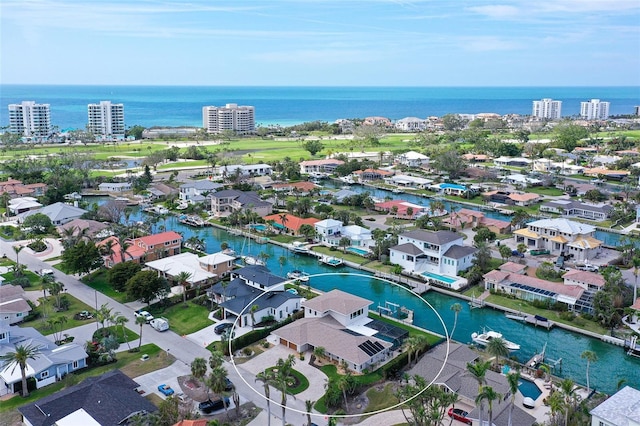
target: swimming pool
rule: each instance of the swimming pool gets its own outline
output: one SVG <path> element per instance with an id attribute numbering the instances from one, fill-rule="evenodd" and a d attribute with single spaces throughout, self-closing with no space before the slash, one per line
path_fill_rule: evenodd
<path id="1" fill-rule="evenodd" d="M 442 275 L 429 272 L 425 272 L 421 274 L 427 278 L 431 278 L 438 281 L 443 282 L 447 284 L 451 284 L 456 283 L 457 279 Z"/>
<path id="2" fill-rule="evenodd" d="M 463 191 L 467 189 L 465 186 L 456 184 L 447 183 L 443 183 L 439 185 L 441 189 L 448 189 L 448 188 L 452 189 L 456 189 L 461 190 Z"/>
<path id="3" fill-rule="evenodd" d="M 530 397 L 535 401 L 542 393 L 538 386 L 534 382 L 521 378 L 518 387 L 520 393 L 525 397 Z"/>
<path id="4" fill-rule="evenodd" d="M 346 251 L 351 252 L 364 257 L 367 256 L 368 256 L 369 252 L 365 250 L 355 247 L 350 247 L 346 248 Z"/>
<path id="5" fill-rule="evenodd" d="M 267 228 L 266 225 L 262 224 L 253 224 L 249 226 L 251 227 L 251 228 L 257 231 L 263 232 L 266 231 Z"/>

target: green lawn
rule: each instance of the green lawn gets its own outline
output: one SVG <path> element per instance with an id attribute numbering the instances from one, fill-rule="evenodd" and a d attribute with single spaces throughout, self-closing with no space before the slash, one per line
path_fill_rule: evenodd
<path id="1" fill-rule="evenodd" d="M 309 382 L 307 378 L 301 373 L 295 369 L 291 369 L 291 376 L 295 376 L 297 382 L 297 386 L 293 387 L 287 384 L 287 393 L 292 395 L 296 395 L 306 390 L 309 386 Z M 277 367 L 270 367 L 265 370 L 269 372 Z"/>
<path id="2" fill-rule="evenodd" d="M 342 258 L 343 260 L 351 262 L 362 265 L 370 262 L 370 260 L 361 256 L 349 253 L 345 253 L 340 250 L 331 251 L 328 247 L 320 246 L 316 246 L 312 248 L 312 250 L 319 253 L 338 258 Z"/>
<path id="3" fill-rule="evenodd" d="M 35 401 L 39 399 L 57 392 L 65 388 L 68 383 L 70 385 L 81 381 L 89 377 L 99 376 L 115 369 L 119 369 L 129 377 L 133 378 L 170 365 L 174 360 L 173 356 L 168 355 L 160 348 L 153 344 L 142 345 L 140 352 L 128 353 L 130 352 L 122 352 L 117 354 L 117 362 L 103 366 L 81 370 L 68 376 L 73 378 L 73 380 L 64 380 L 34 391 L 27 398 L 23 398 L 16 396 L 10 399 L 2 401 L 0 405 L 0 412 L 6 412 Z M 149 354 L 149 359 L 145 361 L 140 360 L 141 354 Z"/>
<path id="4" fill-rule="evenodd" d="M 209 309 L 206 307 L 188 302 L 186 306 L 182 302 L 168 308 L 163 311 L 153 310 L 149 311 L 155 316 L 160 316 L 168 318 L 171 330 L 180 335 L 185 335 L 193 333 L 215 323 L 208 319 Z"/>
<path id="5" fill-rule="evenodd" d="M 366 394 L 369 402 L 366 408 L 365 412 L 372 412 L 382 410 L 398 404 L 399 401 L 396 397 L 393 391 L 393 384 L 387 384 L 382 391 L 378 391 L 374 388 L 369 389 Z"/>
<path id="6" fill-rule="evenodd" d="M 81 281 L 85 283 L 88 286 L 121 303 L 126 303 L 135 300 L 131 298 L 125 293 L 114 290 L 107 282 L 107 269 L 101 269 L 93 273 L 82 278 Z"/>
<path id="7" fill-rule="evenodd" d="M 128 342 L 132 342 L 137 339 L 139 339 L 139 335 L 125 327 L 124 326 L 125 335 L 123 335 L 122 327 L 113 325 L 115 326 L 104 327 L 106 331 L 103 332 L 116 336 L 118 343 L 122 344 L 126 344 Z M 94 337 L 102 337 L 102 334 L 97 333 L 103 333 L 102 329 L 95 331 L 94 333 Z"/>
<path id="8" fill-rule="evenodd" d="M 29 287 L 26 287 L 25 290 L 41 290 L 42 288 L 41 281 L 41 277 L 31 271 L 25 270 L 24 275 L 28 278 L 30 283 Z M 11 271 L 1 275 L 1 276 L 5 278 L 5 283 L 10 284 L 15 278 L 15 274 Z M 11 265 L 16 264 L 13 262 L 11 262 Z M 2 265 L 5 266 L 11 266 L 9 265 Z"/>
<path id="9" fill-rule="evenodd" d="M 49 295 L 46 301 L 40 300 L 41 304 L 35 310 L 41 314 L 37 319 L 23 323 L 23 325 L 33 327 L 45 335 L 54 333 L 54 329 L 48 324 L 49 320 L 56 321 L 62 317 L 66 317 L 66 322 L 61 324 L 62 330 L 66 330 L 93 322 L 94 320 L 76 320 L 73 318 L 76 313 L 83 311 L 95 312 L 95 308 L 85 304 L 69 294 L 62 294 L 69 302 L 69 310 L 56 313 L 56 298 Z"/>
<path id="10" fill-rule="evenodd" d="M 368 317 L 378 320 L 382 321 L 400 328 L 409 332 L 410 336 L 419 335 L 424 335 L 426 338 L 430 346 L 432 346 L 436 344 L 443 339 L 439 337 L 424 330 L 417 329 L 413 327 L 406 324 L 401 323 L 385 317 L 382 317 L 378 315 L 373 313 L 369 313 Z"/>
<path id="11" fill-rule="evenodd" d="M 379 381 L 384 377 L 380 374 L 379 369 L 375 371 L 364 375 L 355 375 L 353 376 L 357 384 L 365 386 L 370 385 Z M 326 374 L 328 378 L 339 379 L 342 375 L 337 372 L 337 366 L 333 364 L 325 365 L 320 367 L 321 371 Z"/>
<path id="12" fill-rule="evenodd" d="M 526 191 L 532 193 L 541 194 L 539 195 L 556 196 L 560 196 L 564 194 L 564 191 L 560 189 L 553 187 L 527 187 Z"/>

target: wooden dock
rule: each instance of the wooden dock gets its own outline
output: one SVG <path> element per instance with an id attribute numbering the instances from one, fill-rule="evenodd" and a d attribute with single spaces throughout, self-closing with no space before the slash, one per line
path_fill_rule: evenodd
<path id="1" fill-rule="evenodd" d="M 545 328 L 549 330 L 555 326 L 555 323 L 545 318 L 540 317 L 535 315 L 527 315 L 524 321 L 537 327 L 539 326 Z"/>

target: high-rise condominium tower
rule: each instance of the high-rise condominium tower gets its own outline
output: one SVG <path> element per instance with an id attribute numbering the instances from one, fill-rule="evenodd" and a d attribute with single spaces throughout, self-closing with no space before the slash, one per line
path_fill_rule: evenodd
<path id="1" fill-rule="evenodd" d="M 10 132 L 23 135 L 29 137 L 48 137 L 51 133 L 50 104 L 36 104 L 35 101 L 24 101 L 20 104 L 12 104 L 8 105 Z"/>
<path id="2" fill-rule="evenodd" d="M 239 106 L 236 104 L 227 104 L 223 107 L 209 106 L 203 107 L 203 127 L 209 133 L 220 133 L 226 130 L 232 130 L 238 133 L 243 134 L 253 133 L 255 130 L 255 110 L 253 106 Z"/>
<path id="3" fill-rule="evenodd" d="M 109 101 L 102 101 L 98 104 L 88 104 L 88 129 L 98 137 L 123 139 L 125 134 L 124 112 L 124 108 L 123 104 L 113 104 Z"/>
<path id="4" fill-rule="evenodd" d="M 533 107 L 532 116 L 536 117 L 541 118 L 556 120 L 561 118 L 561 113 L 562 101 L 554 101 L 553 99 L 545 98 L 538 101 L 533 101 Z"/>
<path id="5" fill-rule="evenodd" d="M 592 99 L 587 102 L 581 102 L 581 118 L 589 120 L 602 120 L 607 119 L 609 115 L 610 102 L 603 102 L 598 99 Z"/>

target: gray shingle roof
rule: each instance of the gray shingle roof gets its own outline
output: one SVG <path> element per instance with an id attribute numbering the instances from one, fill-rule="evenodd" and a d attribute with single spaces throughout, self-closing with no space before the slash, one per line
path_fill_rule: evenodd
<path id="1" fill-rule="evenodd" d="M 476 248 L 468 246 L 453 245 L 445 252 L 444 256 L 453 259 L 460 259 L 472 254 L 478 250 Z"/>
<path id="2" fill-rule="evenodd" d="M 250 290 L 220 304 L 224 308 L 235 314 L 240 314 L 248 305 L 257 305 L 259 311 L 268 308 L 278 308 L 284 304 L 287 300 L 294 299 L 302 299 L 301 296 L 284 291 L 263 292 L 257 289 L 244 285 L 250 289 Z"/>
<path id="3" fill-rule="evenodd" d="M 440 245 L 448 243 L 463 238 L 460 234 L 454 232 L 448 231 L 437 231 L 414 230 L 401 234 L 401 236 L 427 242 L 434 244 Z"/>
<path id="4" fill-rule="evenodd" d="M 251 281 L 264 286 L 267 288 L 280 284 L 287 279 L 272 274 L 266 267 L 258 265 L 251 265 L 232 272 L 232 277 L 239 277 L 247 281 Z"/>
<path id="5" fill-rule="evenodd" d="M 393 250 L 398 251 L 412 255 L 418 255 L 423 254 L 422 250 L 411 243 L 404 243 L 406 244 L 402 244 L 394 246 L 389 249 Z"/>
<path id="6" fill-rule="evenodd" d="M 89 377 L 80 384 L 61 391 L 19 408 L 24 417 L 34 426 L 48 426 L 53 425 L 62 418 L 82 408 L 101 425 L 118 425 L 124 418 L 133 413 L 139 411 L 156 412 L 157 408 L 149 401 L 138 394 L 135 390 L 139 385 L 118 370 L 114 370 L 98 377 Z"/>

